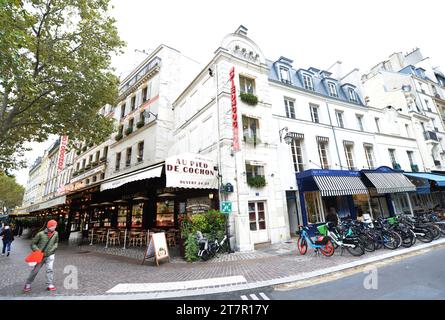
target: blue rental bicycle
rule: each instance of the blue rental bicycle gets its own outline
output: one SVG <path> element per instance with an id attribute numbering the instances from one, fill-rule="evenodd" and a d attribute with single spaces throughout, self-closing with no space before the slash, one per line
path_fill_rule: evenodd
<path id="1" fill-rule="evenodd" d="M 333 255 L 335 250 L 334 246 L 331 240 L 328 236 L 316 236 L 316 240 L 314 240 L 308 235 L 309 227 L 299 225 L 300 231 L 295 232 L 300 236 L 297 243 L 298 249 L 301 255 L 305 255 L 308 249 L 308 245 L 312 248 L 314 248 L 316 253 L 321 252 L 325 256 L 329 257 Z"/>

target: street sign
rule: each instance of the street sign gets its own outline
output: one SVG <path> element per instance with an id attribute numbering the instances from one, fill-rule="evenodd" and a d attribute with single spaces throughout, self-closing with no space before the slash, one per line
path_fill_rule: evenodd
<path id="1" fill-rule="evenodd" d="M 222 201 L 221 204 L 221 212 L 224 214 L 230 214 L 232 211 L 232 202 L 230 201 Z"/>
<path id="2" fill-rule="evenodd" d="M 228 193 L 235 191 L 233 189 L 233 185 L 231 183 L 227 183 L 224 188 L 225 189 L 224 191 Z"/>

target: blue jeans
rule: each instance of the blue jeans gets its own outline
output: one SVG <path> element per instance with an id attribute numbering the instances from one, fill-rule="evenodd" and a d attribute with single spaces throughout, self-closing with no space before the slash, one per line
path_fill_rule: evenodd
<path id="1" fill-rule="evenodd" d="M 12 251 L 11 250 L 11 245 L 12 241 L 7 241 L 3 240 L 3 245 L 2 254 L 5 254 L 5 249 L 8 252 Z"/>

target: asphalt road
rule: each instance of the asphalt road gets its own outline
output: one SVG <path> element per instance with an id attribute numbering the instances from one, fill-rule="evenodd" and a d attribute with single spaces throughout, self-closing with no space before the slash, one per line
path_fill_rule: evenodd
<path id="1" fill-rule="evenodd" d="M 265 287 L 247 291 L 240 291 L 211 295 L 190 297 L 186 299 L 215 300 L 298 300 L 318 300 L 323 299 L 346 300 L 380 300 L 393 299 L 397 300 L 408 299 L 421 300 L 425 299 L 434 300 L 445 300 L 445 248 L 440 248 L 412 257 L 406 258 L 400 261 L 378 268 L 358 273 L 338 279 L 302 288 L 282 290 L 271 287 Z"/>

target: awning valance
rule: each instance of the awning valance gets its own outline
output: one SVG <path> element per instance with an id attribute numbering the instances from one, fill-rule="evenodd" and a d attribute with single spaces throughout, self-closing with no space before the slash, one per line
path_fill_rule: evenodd
<path id="1" fill-rule="evenodd" d="M 382 193 L 380 194 L 389 193 L 407 192 L 416 191 L 416 186 L 410 182 L 408 178 L 403 175 L 405 174 L 398 172 L 385 173 L 379 172 L 364 172 L 365 175 L 376 189 L 377 193 Z"/>
<path id="2" fill-rule="evenodd" d="M 314 176 L 315 181 L 320 190 L 321 196 L 339 196 L 346 195 L 363 194 L 367 194 L 368 190 L 361 180 L 359 176 Z"/>
<path id="3" fill-rule="evenodd" d="M 150 179 L 150 178 L 161 177 L 163 166 L 163 164 L 147 168 L 141 171 L 133 172 L 127 174 L 122 176 L 120 176 L 107 182 L 102 184 L 100 190 L 102 191 L 117 188 L 127 183 L 139 180 Z"/>
<path id="4" fill-rule="evenodd" d="M 295 132 L 289 132 L 285 135 L 288 136 L 295 140 L 303 140 L 304 138 L 304 134 Z"/>

